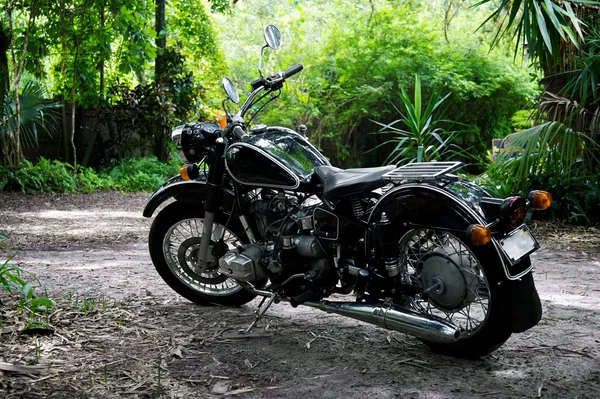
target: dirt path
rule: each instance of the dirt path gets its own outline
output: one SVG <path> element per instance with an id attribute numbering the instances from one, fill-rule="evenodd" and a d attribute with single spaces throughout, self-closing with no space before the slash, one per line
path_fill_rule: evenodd
<path id="1" fill-rule="evenodd" d="M 10 314 L 0 306 L 0 318 L 5 324 L 0 330 L 0 371 L 3 364 L 37 365 L 44 370 L 28 369 L 28 373 L 0 372 L 0 397 L 89 397 L 102 398 L 125 397 L 211 397 L 226 396 L 256 398 L 468 398 L 600 398 L 600 238 L 596 230 L 577 235 L 545 230 L 544 248 L 533 255 L 536 283 L 545 309 L 541 324 L 525 333 L 513 335 L 503 347 L 479 361 L 467 361 L 435 355 L 416 339 L 361 323 L 306 308 L 293 309 L 284 303 L 276 305 L 252 336 L 240 336 L 237 331 L 250 322 L 256 301 L 242 308 L 199 307 L 179 297 L 162 282 L 151 265 L 145 241 L 151 221 L 141 217 L 147 194 L 126 195 L 107 193 L 79 196 L 31 196 L 0 193 L 0 232 L 10 235 L 10 244 L 18 254 L 14 262 L 37 275 L 59 306 L 49 320 L 55 334 L 44 336 L 18 335 Z M 0 251 L 0 261 L 9 253 Z"/>

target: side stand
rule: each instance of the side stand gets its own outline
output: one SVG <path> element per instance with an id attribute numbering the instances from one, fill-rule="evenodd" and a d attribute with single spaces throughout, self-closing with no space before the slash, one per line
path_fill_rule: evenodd
<path id="1" fill-rule="evenodd" d="M 240 333 L 248 334 L 255 326 L 260 319 L 277 299 L 279 298 L 279 294 L 275 293 L 270 293 L 267 301 L 267 297 L 263 297 L 262 301 L 260 303 L 258 308 L 255 312 L 255 318 L 251 324 L 245 329 L 240 329 Z"/>

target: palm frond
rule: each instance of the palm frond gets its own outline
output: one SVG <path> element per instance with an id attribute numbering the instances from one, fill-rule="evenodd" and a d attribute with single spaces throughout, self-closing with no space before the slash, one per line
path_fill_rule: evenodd
<path id="1" fill-rule="evenodd" d="M 543 174 L 553 174 L 568 177 L 577 172 L 576 167 L 586 168 L 584 154 L 593 154 L 589 149 L 597 146 L 589 136 L 576 131 L 561 123 L 555 122 L 548 122 L 510 135 L 506 137 L 505 151 L 497 156 L 489 169 L 488 173 L 505 181 L 511 186 L 512 191 L 524 193 L 528 192 L 532 179 L 536 176 Z"/>
<path id="2" fill-rule="evenodd" d="M 44 103 L 45 93 L 42 87 L 36 82 L 32 80 L 26 80 L 19 96 L 20 110 L 20 138 L 22 145 L 26 148 L 37 145 L 38 139 L 38 130 L 41 129 L 46 132 L 51 136 L 58 131 L 58 123 L 61 116 L 59 110 L 62 104 L 58 103 Z M 0 134 L 5 144 L 8 131 L 15 132 L 17 123 L 16 106 L 14 95 L 11 94 L 4 103 L 4 114 L 6 118 L 6 122 L 0 129 Z"/>

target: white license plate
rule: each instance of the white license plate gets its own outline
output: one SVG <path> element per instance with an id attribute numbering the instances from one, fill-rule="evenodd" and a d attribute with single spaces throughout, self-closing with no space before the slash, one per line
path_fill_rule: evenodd
<path id="1" fill-rule="evenodd" d="M 541 247 L 528 228 L 526 225 L 521 225 L 521 226 L 512 231 L 503 239 L 499 241 L 500 246 L 512 266 L 525 256 L 535 251 Z"/>

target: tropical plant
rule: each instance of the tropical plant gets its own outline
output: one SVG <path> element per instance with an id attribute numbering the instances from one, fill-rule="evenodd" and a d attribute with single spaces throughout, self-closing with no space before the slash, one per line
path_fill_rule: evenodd
<path id="1" fill-rule="evenodd" d="M 29 320 L 25 328 L 47 324 L 47 317 L 54 306 L 53 302 L 46 296 L 41 296 L 37 295 L 30 282 L 26 281 L 21 275 L 26 274 L 39 285 L 40 283 L 36 276 L 9 262 L 15 257 L 15 254 L 9 256 L 7 260 L 0 264 L 0 290 L 4 290 L 10 294 L 20 294 L 21 297 L 18 306 L 23 313 L 27 313 Z M 4 234 L 0 232 L 0 239 L 4 239 L 9 238 Z M 0 243 L 0 247 L 8 248 L 5 244 Z M 0 319 L 0 328 L 2 324 Z"/>
<path id="2" fill-rule="evenodd" d="M 7 101 L 4 102 L 4 114 L 6 117 L 6 123 L 0 126 L 0 144 L 3 148 L 7 145 L 8 135 L 8 131 L 15 131 L 17 123 L 20 123 L 20 138 L 22 148 L 29 148 L 37 145 L 38 139 L 38 130 L 43 130 L 51 136 L 58 131 L 58 122 L 60 118 L 60 103 L 54 102 L 46 102 L 44 89 L 39 83 L 32 79 L 27 79 L 24 84 L 19 97 L 20 103 L 20 118 L 17 119 L 16 115 L 17 109 L 14 95 L 11 93 Z"/>
<path id="3" fill-rule="evenodd" d="M 450 94 L 443 96 L 439 93 L 434 93 L 424 104 L 423 100 L 419 75 L 415 75 L 414 96 L 412 100 L 403 86 L 400 87 L 401 91 L 399 95 L 405 112 L 400 111 L 392 102 L 394 109 L 400 114 L 401 118 L 387 124 L 376 121 L 372 121 L 381 126 L 378 134 L 394 134 L 395 137 L 380 144 L 374 149 L 390 144 L 395 145 L 385 162 L 391 164 L 437 160 L 441 159 L 452 150 L 452 142 L 457 132 L 444 130 L 441 126 L 445 122 L 441 117 L 440 107 Z"/>
<path id="4" fill-rule="evenodd" d="M 506 149 L 495 158 L 482 182 L 487 185 L 496 196 L 505 197 L 515 193 L 526 194 L 532 189 L 539 188 L 550 191 L 554 196 L 553 209 L 554 215 L 563 219 L 591 222 L 596 219 L 600 206 L 599 177 L 594 165 L 599 161 L 594 158 L 598 145 L 586 134 L 578 132 L 559 122 L 547 122 L 506 137 Z"/>
<path id="5" fill-rule="evenodd" d="M 170 177 L 176 174 L 180 165 L 175 156 L 167 163 L 158 161 L 157 157 L 151 156 L 144 158 L 129 158 L 97 172 L 93 169 L 79 165 L 76 168 L 69 164 L 55 160 L 49 160 L 42 157 L 36 164 L 25 159 L 18 167 L 5 165 L 0 165 L 0 190 L 20 191 L 27 193 L 62 193 L 91 192 L 97 190 L 107 190 L 114 189 L 126 192 L 153 191 L 162 184 Z"/>
<path id="6" fill-rule="evenodd" d="M 517 46 L 514 52 L 517 52 L 522 40 L 526 45 L 529 56 L 540 61 L 542 68 L 546 74 L 555 72 L 560 68 L 564 69 L 566 60 L 560 57 L 566 50 L 565 44 L 569 43 L 579 48 L 579 41 L 583 39 L 582 29 L 583 25 L 573 8 L 575 4 L 595 3 L 593 1 L 583 0 L 558 1 L 552 0 L 501 0 L 498 4 L 497 0 L 482 0 L 475 5 L 478 6 L 492 2 L 495 9 L 482 25 L 491 20 L 499 21 L 497 33 L 492 44 L 496 45 L 501 37 L 510 32 L 517 38 Z"/>

